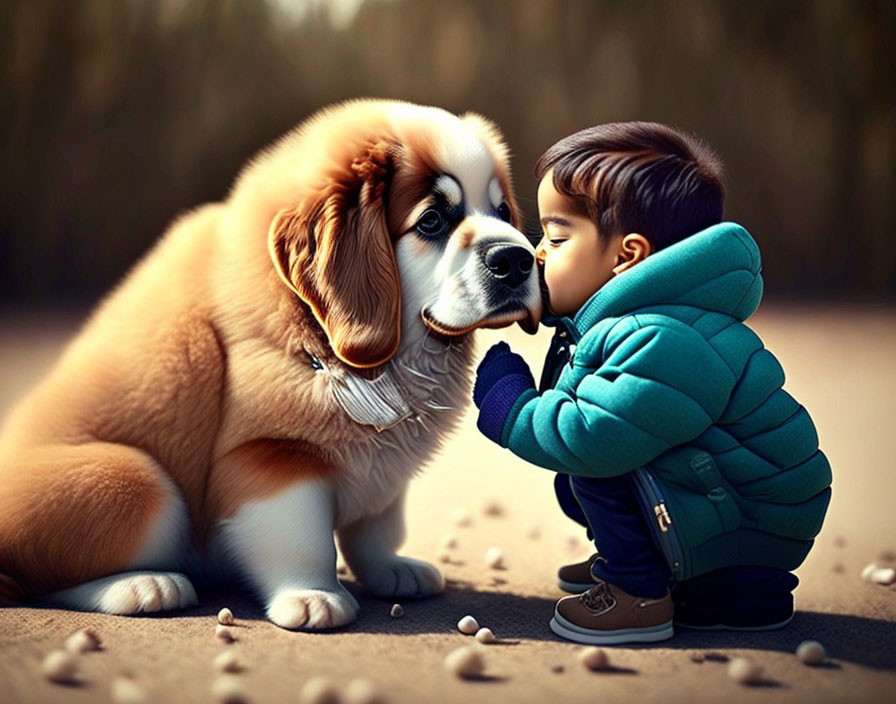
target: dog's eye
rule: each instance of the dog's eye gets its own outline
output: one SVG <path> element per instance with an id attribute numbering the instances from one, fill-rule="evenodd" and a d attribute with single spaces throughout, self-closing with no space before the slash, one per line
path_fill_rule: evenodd
<path id="1" fill-rule="evenodd" d="M 500 218 L 504 221 L 509 223 L 511 220 L 511 212 L 509 207 L 506 202 L 502 202 L 497 208 L 497 213 Z"/>
<path id="2" fill-rule="evenodd" d="M 416 223 L 416 227 L 419 233 L 426 237 L 436 237 L 442 234 L 446 228 L 446 222 L 443 216 L 438 210 L 432 209 L 427 209 L 421 216 Z"/>

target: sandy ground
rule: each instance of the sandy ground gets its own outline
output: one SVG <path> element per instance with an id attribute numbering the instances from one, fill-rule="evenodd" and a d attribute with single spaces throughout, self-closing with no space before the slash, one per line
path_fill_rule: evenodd
<path id="1" fill-rule="evenodd" d="M 21 607 L 0 609 L 0 702 L 65 702 L 110 701 L 110 682 L 123 671 L 131 672 L 153 702 L 212 702 L 213 657 L 227 647 L 238 652 L 247 668 L 239 677 L 251 702 L 298 702 L 302 685 L 313 675 L 330 676 L 341 688 L 359 676 L 375 682 L 387 702 L 663 702 L 896 702 L 896 589 L 867 584 L 858 576 L 863 566 L 896 548 L 894 455 L 896 451 L 896 311 L 765 307 L 752 323 L 788 371 L 787 389 L 811 411 L 835 473 L 834 499 L 817 545 L 798 572 L 797 615 L 782 631 L 750 634 L 679 631 L 673 639 L 654 647 L 612 647 L 612 672 L 589 673 L 575 660 L 579 646 L 559 640 L 547 628 L 554 601 L 563 595 L 554 584 L 557 566 L 589 554 L 583 534 L 554 506 L 550 473 L 525 463 L 478 436 L 472 413 L 412 487 L 408 508 L 409 535 L 402 553 L 436 561 L 446 534 L 455 534 L 459 545 L 443 568 L 450 586 L 444 596 L 405 604 L 405 617 L 390 619 L 391 603 L 364 599 L 358 621 L 342 631 L 322 634 L 291 633 L 270 625 L 249 596 L 233 593 L 203 594 L 199 607 L 170 616 L 130 618 Z M 0 413 L 46 369 L 78 321 L 63 317 L 0 318 Z M 38 674 L 42 657 L 83 626 L 94 626 L 104 638 L 105 650 L 82 657 L 80 685 L 51 685 Z M 458 618 L 470 613 L 500 636 L 500 643 L 486 647 L 487 676 L 472 682 L 457 680 L 442 668 L 445 654 L 470 641 L 454 629 Z M 505 334 L 538 371 L 547 340 L 544 333 L 532 339 L 515 329 L 481 334 L 481 348 Z M 744 687 L 727 678 L 725 658 L 748 656 L 765 667 L 760 686 Z M 215 613 L 225 604 L 235 612 L 239 626 L 237 642 L 226 647 L 214 638 Z M 806 667 L 792 653 L 803 639 L 821 640 L 831 657 L 824 667 Z M 499 546 L 507 557 L 505 570 L 487 569 L 482 558 L 490 546 Z M 454 514 L 463 507 L 474 517 L 470 527 L 454 526 Z M 499 501 L 504 515 L 485 515 L 488 502 Z"/>

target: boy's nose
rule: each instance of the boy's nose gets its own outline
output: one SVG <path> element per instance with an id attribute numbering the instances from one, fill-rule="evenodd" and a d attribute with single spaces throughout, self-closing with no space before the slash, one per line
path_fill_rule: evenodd
<path id="1" fill-rule="evenodd" d="M 522 247 L 511 245 L 498 245 L 489 249 L 484 258 L 486 267 L 492 272 L 493 276 L 512 288 L 516 288 L 527 280 L 532 269 L 534 259 L 532 254 L 529 250 Z"/>

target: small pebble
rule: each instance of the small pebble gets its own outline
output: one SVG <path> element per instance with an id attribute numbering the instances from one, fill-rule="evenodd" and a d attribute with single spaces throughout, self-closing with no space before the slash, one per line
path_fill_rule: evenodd
<path id="1" fill-rule="evenodd" d="M 740 657 L 735 657 L 729 662 L 727 670 L 729 677 L 738 683 L 746 685 L 753 684 L 760 680 L 762 673 L 762 667 L 756 663 L 746 658 Z"/>
<path id="2" fill-rule="evenodd" d="M 577 656 L 579 660 L 587 669 L 595 671 L 607 669 L 609 661 L 606 651 L 601 648 L 589 646 L 581 650 Z"/>
<path id="3" fill-rule="evenodd" d="M 368 679 L 357 678 L 350 681 L 346 687 L 342 699 L 345 704 L 379 704 L 383 699 L 376 685 Z"/>
<path id="4" fill-rule="evenodd" d="M 476 619 L 471 615 L 467 615 L 458 620 L 457 627 L 460 632 L 469 635 L 474 635 L 479 629 L 479 625 Z"/>
<path id="5" fill-rule="evenodd" d="M 476 631 L 474 636 L 475 640 L 479 642 L 484 644 L 488 644 L 496 642 L 496 638 L 491 629 L 487 628 L 481 628 Z"/>
<path id="6" fill-rule="evenodd" d="M 847 542 L 844 536 L 837 535 L 834 539 L 833 543 L 835 547 L 840 548 L 846 547 Z"/>
<path id="7" fill-rule="evenodd" d="M 862 570 L 861 575 L 862 579 L 866 581 L 870 581 L 872 574 L 880 568 L 877 564 L 873 562 L 869 564 Z"/>
<path id="8" fill-rule="evenodd" d="M 232 650 L 225 650 L 217 655 L 213 661 L 213 666 L 218 670 L 224 672 L 235 673 L 240 672 L 243 668 L 236 652 Z"/>
<path id="9" fill-rule="evenodd" d="M 896 569 L 890 568 L 878 568 L 871 573 L 870 577 L 870 581 L 876 584 L 887 586 L 896 583 Z"/>
<path id="10" fill-rule="evenodd" d="M 580 539 L 578 535 L 568 535 L 566 538 L 566 545 L 569 550 L 575 550 L 579 548 L 580 544 Z"/>
<path id="11" fill-rule="evenodd" d="M 101 639 L 93 628 L 87 628 L 78 631 L 69 636 L 65 642 L 65 649 L 72 653 L 77 654 L 99 650 L 101 643 Z"/>
<path id="12" fill-rule="evenodd" d="M 705 658 L 702 654 L 693 654 L 690 658 L 692 662 L 699 663 L 703 663 Z"/>
<path id="13" fill-rule="evenodd" d="M 803 641 L 797 648 L 795 652 L 798 659 L 805 664 L 810 665 L 817 665 L 822 663 L 826 657 L 826 651 L 822 644 L 816 641 Z"/>
<path id="14" fill-rule="evenodd" d="M 78 662 L 76 656 L 65 650 L 54 650 L 47 655 L 43 661 L 42 666 L 42 673 L 50 680 L 57 683 L 71 683 L 75 681 L 78 668 Z"/>
<path id="15" fill-rule="evenodd" d="M 458 544 L 456 537 L 452 534 L 447 534 L 443 540 L 442 547 L 447 550 L 452 550 L 457 548 Z"/>
<path id="16" fill-rule="evenodd" d="M 229 626 L 234 624 L 234 617 L 232 611 L 228 608 L 225 607 L 220 610 L 217 615 L 217 619 L 219 624 L 225 625 Z"/>
<path id="17" fill-rule="evenodd" d="M 396 603 L 392 607 L 389 615 L 393 618 L 400 618 L 404 616 L 404 610 L 401 605 Z"/>
<path id="18" fill-rule="evenodd" d="M 300 694 L 300 702 L 303 704 L 338 704 L 340 699 L 338 690 L 333 682 L 326 677 L 316 676 L 308 680 L 302 688 Z"/>
<path id="19" fill-rule="evenodd" d="M 461 647 L 449 653 L 444 660 L 444 665 L 446 669 L 457 677 L 462 678 L 474 678 L 482 675 L 485 669 L 485 662 L 481 652 L 470 647 Z"/>
<path id="20" fill-rule="evenodd" d="M 456 509 L 453 515 L 454 524 L 459 527 L 469 527 L 472 523 L 472 517 L 470 513 L 467 509 L 461 507 L 461 508 Z"/>
<path id="21" fill-rule="evenodd" d="M 841 574 L 845 572 L 846 570 L 845 566 L 841 563 L 835 563 L 832 568 L 833 573 Z"/>
<path id="22" fill-rule="evenodd" d="M 889 550 L 884 550 L 879 554 L 878 558 L 879 562 L 890 563 L 896 562 L 896 552 Z"/>
<path id="23" fill-rule="evenodd" d="M 504 556 L 502 551 L 496 547 L 492 547 L 486 552 L 485 559 L 485 564 L 492 569 L 500 569 L 504 567 Z"/>
<path id="24" fill-rule="evenodd" d="M 484 514 L 488 516 L 495 517 L 504 516 L 504 509 L 501 503 L 497 500 L 493 500 L 486 503 L 483 509 Z"/>
<path id="25" fill-rule="evenodd" d="M 113 680 L 111 686 L 111 699 L 118 704 L 142 704 L 147 701 L 147 697 L 143 688 L 131 677 L 120 676 Z"/>
<path id="26" fill-rule="evenodd" d="M 563 665 L 555 665 L 551 667 L 551 672 L 557 674 L 564 673 L 565 669 Z"/>
<path id="27" fill-rule="evenodd" d="M 211 692 L 215 700 L 221 704 L 245 704 L 249 701 L 246 695 L 242 682 L 240 678 L 230 674 L 226 674 L 218 677 L 213 683 Z"/>
<path id="28" fill-rule="evenodd" d="M 236 639 L 231 629 L 227 626 L 222 625 L 218 624 L 215 629 L 215 636 L 226 643 L 233 643 Z"/>
<path id="29" fill-rule="evenodd" d="M 450 553 L 446 552 L 442 552 L 438 555 L 438 559 L 440 563 L 447 564 L 451 563 L 452 557 Z"/>
<path id="30" fill-rule="evenodd" d="M 537 526 L 531 526 L 526 533 L 526 537 L 531 540 L 536 540 L 540 539 L 541 535 L 541 528 Z"/>

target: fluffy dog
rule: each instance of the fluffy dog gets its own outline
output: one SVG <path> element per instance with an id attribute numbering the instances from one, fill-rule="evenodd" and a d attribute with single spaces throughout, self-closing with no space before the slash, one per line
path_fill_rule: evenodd
<path id="1" fill-rule="evenodd" d="M 404 537 L 403 500 L 409 480 L 454 425 L 468 396 L 473 328 L 519 323 L 534 332 L 541 306 L 532 248 L 519 230 L 504 144 L 495 126 L 476 115 L 455 116 L 442 110 L 400 102 L 364 100 L 342 104 L 318 113 L 256 157 L 241 173 L 226 202 L 201 207 L 179 219 L 93 314 L 43 382 L 10 412 L 0 440 L 0 591 L 7 601 L 35 597 L 70 608 L 125 614 L 173 609 L 196 603 L 195 583 L 243 580 L 259 595 L 272 622 L 286 628 L 320 629 L 353 621 L 359 605 L 336 579 L 334 532 L 348 564 L 369 593 L 381 597 L 423 597 L 443 591 L 445 581 L 434 566 L 395 554 Z"/>

